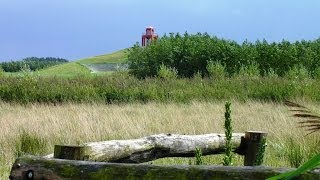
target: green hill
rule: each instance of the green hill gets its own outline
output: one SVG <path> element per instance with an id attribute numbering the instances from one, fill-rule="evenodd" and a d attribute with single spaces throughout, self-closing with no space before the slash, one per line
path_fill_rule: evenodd
<path id="1" fill-rule="evenodd" d="M 38 71 L 38 74 L 42 76 L 69 76 L 82 75 L 86 75 L 91 73 L 91 71 L 89 69 L 82 65 L 77 62 L 69 62 L 71 63 L 66 63 L 59 65 L 51 67 Z"/>
<path id="2" fill-rule="evenodd" d="M 99 66 L 105 66 L 119 64 L 126 62 L 127 58 L 126 49 L 118 51 L 117 51 L 113 53 L 86 58 L 63 64 L 51 67 L 38 71 L 38 74 L 42 76 L 65 76 L 70 77 L 68 76 L 83 75 L 88 75 L 92 73 L 99 73 L 103 72 L 110 73 L 110 71 L 99 71 Z"/>
<path id="3" fill-rule="evenodd" d="M 82 64 L 98 64 L 115 63 L 122 63 L 126 62 L 127 58 L 127 52 L 126 54 L 127 49 L 125 49 L 123 50 L 117 51 L 110 54 L 101 55 L 87 58 L 76 61 Z"/>

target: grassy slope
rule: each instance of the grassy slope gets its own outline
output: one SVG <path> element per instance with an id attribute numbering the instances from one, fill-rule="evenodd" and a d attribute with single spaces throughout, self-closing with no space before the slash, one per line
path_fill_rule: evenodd
<path id="1" fill-rule="evenodd" d="M 82 75 L 86 75 L 90 74 L 90 70 L 80 64 L 76 62 L 69 62 L 71 63 L 67 63 L 55 66 L 38 71 L 39 76 L 40 75 L 47 76 L 67 76 Z"/>
<path id="2" fill-rule="evenodd" d="M 87 58 L 68 63 L 63 64 L 47 68 L 39 71 L 38 74 L 42 76 L 65 76 L 67 77 L 79 75 L 87 75 L 91 74 L 90 70 L 82 65 L 80 64 L 93 64 L 114 63 L 120 63 L 125 62 L 127 58 L 126 53 L 126 49 L 125 49 L 109 54 L 108 54 L 97 56 Z M 101 74 L 107 74 L 105 73 L 98 73 Z"/>
<path id="3" fill-rule="evenodd" d="M 126 49 L 118 51 L 117 51 L 110 54 L 101 55 L 87 58 L 76 61 L 82 64 L 97 64 L 114 63 L 122 63 L 126 61 L 127 60 Z"/>

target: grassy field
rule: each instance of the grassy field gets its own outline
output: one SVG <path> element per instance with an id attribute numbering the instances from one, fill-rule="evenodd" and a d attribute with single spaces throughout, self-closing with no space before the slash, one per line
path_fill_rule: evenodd
<path id="1" fill-rule="evenodd" d="M 54 66 L 37 71 L 25 72 L 16 72 L 10 73 L 12 72 L 7 72 L 6 71 L 5 76 L 15 76 L 13 77 L 20 76 L 30 75 L 33 76 L 52 77 L 73 77 L 78 76 L 89 75 L 91 74 L 90 70 L 85 67 L 82 65 L 76 62 L 68 62 L 70 63 L 66 63 Z"/>
<path id="2" fill-rule="evenodd" d="M 87 75 L 92 75 L 91 70 L 86 67 L 86 65 L 113 64 L 122 63 L 126 62 L 127 58 L 126 49 L 118 51 L 109 54 L 101 55 L 82 59 L 71 62 L 58 65 L 40 70 L 41 71 L 31 72 L 18 72 L 10 73 L 8 72 L 4 74 L 7 76 L 21 76 L 27 74 L 31 75 L 44 76 L 48 77 L 49 76 L 54 77 L 52 76 L 67 77 L 71 77 Z M 99 72 L 93 73 L 96 75 L 101 75 L 112 74 L 112 72 L 108 71 L 106 72 Z"/>
<path id="3" fill-rule="evenodd" d="M 88 65 L 100 64 L 117 63 L 121 63 L 125 62 L 127 57 L 126 55 L 126 51 L 125 49 L 109 54 L 101 55 L 78 60 L 76 61 L 65 64 L 59 65 L 39 71 L 38 74 L 41 76 L 56 76 L 73 77 L 81 75 L 92 75 L 90 69 L 85 66 Z M 111 72 L 107 71 L 109 72 L 96 72 L 93 74 L 97 75 L 101 75 L 110 74 Z"/>
<path id="4" fill-rule="evenodd" d="M 159 102 L 163 103 L 172 102 L 185 103 L 195 101 L 215 101 L 233 99 L 237 99 L 243 101 L 251 100 L 280 102 L 291 99 L 302 98 L 312 101 L 320 102 L 320 85 L 318 80 L 312 79 L 308 79 L 296 81 L 284 78 L 263 77 L 249 78 L 240 78 L 236 77 L 232 78 L 216 80 L 207 78 L 203 79 L 199 78 L 187 79 L 189 78 L 179 79 L 164 79 L 158 78 L 138 79 L 128 75 L 123 72 L 116 72 L 111 75 L 102 76 L 91 73 L 90 76 L 85 75 L 67 78 L 63 77 L 40 77 L 36 76 L 0 77 L 0 99 L 5 102 L 26 104 L 29 103 L 92 103 L 90 102 L 111 104 L 114 103 Z"/>
<path id="5" fill-rule="evenodd" d="M 195 76 L 191 78 L 172 78 L 154 77 L 139 79 L 129 75 L 124 71 L 117 71 L 113 73 L 109 71 L 92 73 L 87 67 L 91 65 L 114 64 L 126 62 L 127 50 L 122 50 L 110 54 L 91 57 L 33 72 L 6 73 L 4 77 L 0 77 L 0 122 L 2 129 L 0 136 L 0 179 L 7 179 L 13 161 L 19 156 L 25 154 L 44 155 L 52 153 L 54 144 L 78 144 L 91 141 L 137 138 L 158 133 L 199 134 L 210 133 L 223 133 L 224 109 L 224 100 L 233 98 L 232 112 L 234 132 L 243 132 L 249 130 L 260 130 L 269 132 L 265 165 L 277 167 L 294 167 L 298 166 L 320 150 L 320 135 L 303 136 L 307 133 L 302 129 L 297 128 L 298 120 L 290 117 L 290 113 L 286 107 L 279 103 L 286 99 L 302 99 L 301 103 L 315 110 L 320 109 L 320 90 L 319 79 L 294 73 L 290 76 L 281 77 L 275 76 L 252 76 L 248 73 L 240 74 L 236 76 L 219 78 Z M 158 164 L 189 164 L 190 158 L 165 158 L 152 162 Z M 204 157 L 204 164 L 222 164 L 222 155 Z M 242 157 L 236 156 L 234 165 L 243 165 Z"/>
<path id="6" fill-rule="evenodd" d="M 81 59 L 77 61 L 78 63 L 85 64 L 97 64 L 114 63 L 121 63 L 126 62 L 127 58 L 126 49 L 118 51 L 117 51 L 110 54 L 101 55 L 87 58 Z"/>
<path id="7" fill-rule="evenodd" d="M 11 165 L 16 157 L 23 154 L 34 154 L 45 155 L 53 152 L 53 144 L 76 144 L 93 141 L 135 138 L 161 133 L 198 134 L 211 133 L 223 133 L 224 111 L 224 102 L 193 102 L 185 104 L 169 103 L 126 104 L 120 105 L 86 104 L 63 104 L 59 106 L 39 104 L 19 105 L 14 104 L 0 103 L 0 122 L 1 126 L 0 141 L 0 180 L 8 177 Z M 255 101 L 248 101 L 244 103 L 232 101 L 232 113 L 234 132 L 243 132 L 249 130 L 260 130 L 269 132 L 266 152 L 265 165 L 278 167 L 282 166 L 289 167 L 299 164 L 320 150 L 320 138 L 318 134 L 303 136 L 307 133 L 302 129 L 297 128 L 297 119 L 292 118 L 290 113 L 286 107 L 277 103 L 263 103 Z M 189 158 L 165 158 L 153 162 L 157 164 L 189 164 Z M 217 155 L 213 156 L 207 156 L 203 159 L 205 164 L 221 164 L 222 156 Z M 313 109 L 320 109 L 320 105 L 312 102 L 299 102 Z M 242 165 L 242 157 L 236 156 L 235 165 Z"/>
<path id="8" fill-rule="evenodd" d="M 38 74 L 41 76 L 56 76 L 71 77 L 81 75 L 88 75 L 90 74 L 90 70 L 87 69 L 87 68 L 76 62 L 69 62 L 71 63 L 67 63 L 55 66 L 45 69 L 38 71 Z"/>

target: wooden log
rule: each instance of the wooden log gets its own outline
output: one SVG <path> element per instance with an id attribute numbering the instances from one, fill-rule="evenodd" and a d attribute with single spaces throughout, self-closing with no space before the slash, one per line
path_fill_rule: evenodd
<path id="1" fill-rule="evenodd" d="M 186 165 L 180 166 L 172 165 L 168 166 L 141 164 L 128 164 L 120 163 L 122 164 L 100 162 L 80 161 L 56 159 L 50 159 L 41 157 L 29 156 L 25 156 L 17 159 L 12 168 L 11 173 L 9 178 L 13 180 L 32 179 L 38 180 L 47 179 L 84 179 L 88 180 L 95 179 L 249 179 L 247 180 L 256 179 L 264 179 L 294 169 L 274 168 L 259 166 L 244 166 L 240 167 L 222 166 L 203 166 L 205 165 L 197 166 L 196 165 L 190 166 Z M 320 179 L 320 170 L 315 170 L 303 174 L 297 179 Z"/>
<path id="2" fill-rule="evenodd" d="M 140 163 L 154 160 L 159 158 L 168 157 L 194 157 L 196 147 L 200 148 L 203 155 L 218 154 L 224 153 L 225 147 L 225 134 L 186 135 L 170 134 L 160 134 L 158 135 L 154 135 L 138 139 L 126 140 L 115 140 L 99 142 L 94 142 L 86 143 L 81 146 L 86 148 L 85 154 L 81 154 L 87 160 L 105 162 L 115 162 L 136 163 Z M 234 133 L 232 139 L 232 144 L 236 152 L 240 154 L 236 149 L 240 147 L 241 141 L 241 137 L 245 135 L 241 133 Z M 74 155 L 69 153 L 68 157 L 64 155 L 63 159 L 74 159 Z M 54 154 L 61 154 L 61 146 L 59 146 L 58 151 L 60 151 Z M 72 146 L 78 150 L 80 147 L 76 146 Z M 72 150 L 68 150 L 68 152 L 72 152 Z M 48 157 L 53 157 L 49 155 Z"/>
<path id="3" fill-rule="evenodd" d="M 262 164 L 257 164 L 257 160 L 259 151 L 259 149 L 262 144 L 263 139 L 266 138 L 267 134 L 266 132 L 256 131 L 249 131 L 245 132 L 245 141 L 246 147 L 244 161 L 244 165 L 247 166 L 251 166 L 260 165 Z"/>

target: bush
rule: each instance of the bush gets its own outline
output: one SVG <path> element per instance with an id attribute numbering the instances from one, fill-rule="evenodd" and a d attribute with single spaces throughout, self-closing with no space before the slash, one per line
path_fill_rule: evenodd
<path id="1" fill-rule="evenodd" d="M 159 69 L 158 72 L 158 77 L 164 79 L 176 79 L 178 75 L 178 73 L 176 69 L 174 68 L 169 68 L 167 67 L 163 64 L 162 64 Z"/>
<path id="2" fill-rule="evenodd" d="M 291 80 L 302 80 L 309 79 L 309 73 L 307 69 L 303 66 L 301 65 L 297 65 L 299 66 L 295 66 L 288 71 L 285 76 L 287 78 Z"/>
<path id="3" fill-rule="evenodd" d="M 31 72 L 30 66 L 27 64 L 22 64 L 20 68 L 20 71 L 24 73 L 28 73 Z"/>
<path id="4" fill-rule="evenodd" d="M 226 76 L 226 67 L 223 65 L 222 65 L 220 61 L 215 62 L 213 61 L 209 61 L 206 68 L 207 68 L 208 73 L 210 78 L 215 79 L 224 79 Z"/>
<path id="5" fill-rule="evenodd" d="M 193 79 L 196 81 L 201 82 L 202 80 L 202 75 L 200 71 L 199 71 L 193 75 Z"/>
<path id="6" fill-rule="evenodd" d="M 251 78 L 259 78 L 260 74 L 260 71 L 258 65 L 255 63 L 254 63 L 247 66 L 241 66 L 241 67 L 238 74 L 236 75 L 237 77 L 246 79 Z"/>
<path id="7" fill-rule="evenodd" d="M 265 73 L 267 77 L 272 79 L 273 78 L 277 78 L 280 76 L 274 71 L 275 70 L 271 68 Z"/>

